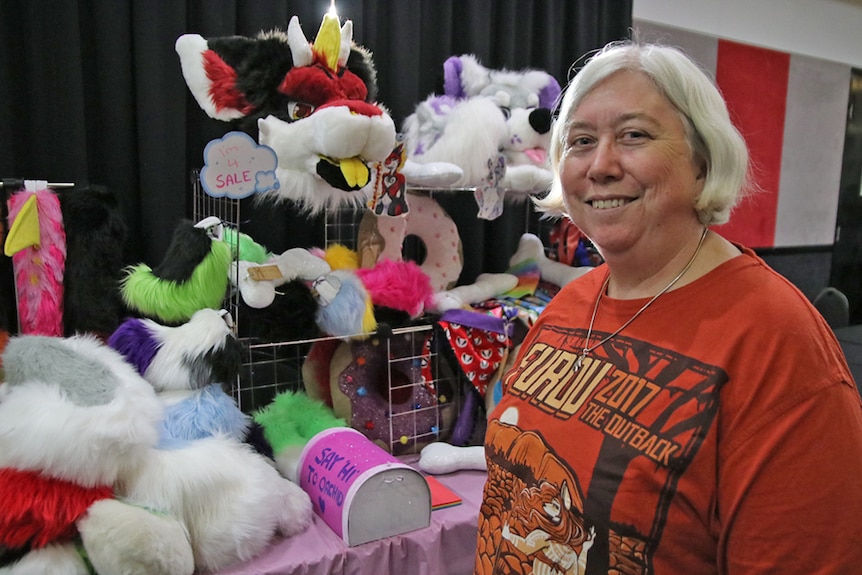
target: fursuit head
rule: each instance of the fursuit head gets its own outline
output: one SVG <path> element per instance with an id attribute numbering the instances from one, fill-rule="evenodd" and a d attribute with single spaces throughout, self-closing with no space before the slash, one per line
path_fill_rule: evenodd
<path id="1" fill-rule="evenodd" d="M 374 174 L 396 145 L 395 125 L 387 110 L 376 102 L 377 90 L 376 70 L 370 52 L 354 43 L 352 22 L 348 20 L 340 28 L 337 16 L 326 13 L 313 44 L 307 40 L 296 16 L 291 18 L 287 31 L 275 30 L 264 32 L 253 38 L 236 36 L 205 39 L 196 33 L 179 36 L 175 46 L 187 85 L 201 108 L 212 118 L 232 123 L 254 136 L 255 127 L 258 132 L 258 142 L 271 148 L 277 156 L 279 188 L 262 193 L 258 199 L 291 200 L 304 212 L 313 214 L 345 205 L 356 207 L 363 205 L 372 194 Z"/>
<path id="2" fill-rule="evenodd" d="M 443 66 L 444 93 L 431 95 L 417 106 L 414 112 L 404 120 L 403 132 L 409 158 L 418 163 L 453 163 L 463 169 L 463 176 L 455 185 L 476 187 L 488 178 L 489 165 L 498 160 L 505 166 L 505 173 L 499 182 L 500 188 L 510 192 L 518 192 L 523 197 L 543 192 L 549 188 L 553 178 L 548 160 L 552 111 L 561 92 L 560 85 L 551 74 L 539 69 L 490 69 L 481 64 L 474 54 L 448 57 Z"/>

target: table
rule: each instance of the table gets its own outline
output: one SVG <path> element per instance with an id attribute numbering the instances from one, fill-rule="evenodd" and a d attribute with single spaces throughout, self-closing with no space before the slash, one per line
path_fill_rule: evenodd
<path id="1" fill-rule="evenodd" d="M 428 575 L 468 575 L 473 573 L 477 534 L 477 521 L 483 486 L 487 475 L 485 471 L 462 471 L 435 477 L 462 498 L 462 504 L 432 511 L 430 525 L 425 528 L 349 548 L 316 514 L 312 525 L 308 530 L 296 536 L 276 539 L 262 554 L 249 562 L 219 571 L 217 575 L 371 575 L 393 574 Z M 412 465 L 416 463 L 414 459 L 404 461 Z"/>
<path id="2" fill-rule="evenodd" d="M 834 332 L 843 350 L 852 374 L 862 394 L 862 325 L 852 325 L 839 328 L 835 328 Z"/>

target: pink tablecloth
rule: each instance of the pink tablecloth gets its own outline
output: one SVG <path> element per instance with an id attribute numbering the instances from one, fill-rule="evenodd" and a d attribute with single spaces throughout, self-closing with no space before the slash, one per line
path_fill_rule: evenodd
<path id="1" fill-rule="evenodd" d="M 349 548 L 317 515 L 309 529 L 304 533 L 288 538 L 275 540 L 265 552 L 250 562 L 220 571 L 218 575 L 377 575 L 383 574 L 438 575 L 467 575 L 472 573 L 476 548 L 477 520 L 486 473 L 479 471 L 463 471 L 435 477 L 460 496 L 463 502 L 457 506 L 432 511 L 430 525 L 423 529 Z"/>

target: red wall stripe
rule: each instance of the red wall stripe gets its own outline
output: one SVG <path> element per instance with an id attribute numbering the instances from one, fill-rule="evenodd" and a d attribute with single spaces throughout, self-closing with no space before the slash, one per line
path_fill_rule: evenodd
<path id="1" fill-rule="evenodd" d="M 716 72 L 716 81 L 726 100 L 733 121 L 746 140 L 754 167 L 753 176 L 761 191 L 747 198 L 734 210 L 728 223 L 717 227 L 717 231 L 729 239 L 753 248 L 773 246 L 775 230 L 780 178 L 790 54 L 719 39 Z"/>

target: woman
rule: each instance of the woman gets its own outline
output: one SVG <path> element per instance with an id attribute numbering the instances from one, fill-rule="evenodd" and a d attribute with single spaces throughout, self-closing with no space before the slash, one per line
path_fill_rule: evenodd
<path id="1" fill-rule="evenodd" d="M 615 43 L 594 56 L 579 72 L 565 93 L 552 137 L 553 188 L 539 208 L 565 214 L 594 242 L 606 263 L 564 287 L 533 326 L 504 382 L 505 393 L 490 418 L 485 444 L 489 474 L 480 515 L 476 573 L 596 574 L 847 573 L 862 571 L 862 403 L 841 351 L 829 327 L 799 291 L 745 247 L 727 241 L 708 227 L 725 222 L 746 184 L 748 157 L 744 141 L 731 123 L 724 102 L 709 78 L 681 52 L 665 46 Z M 548 494 L 544 499 L 525 496 L 540 489 Z"/>

